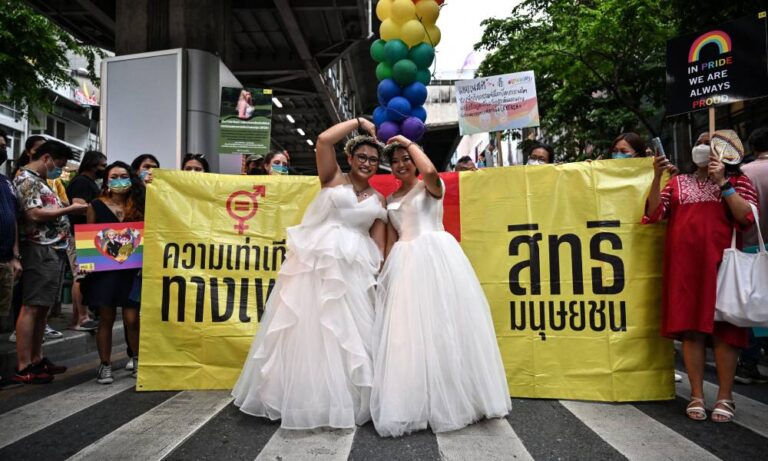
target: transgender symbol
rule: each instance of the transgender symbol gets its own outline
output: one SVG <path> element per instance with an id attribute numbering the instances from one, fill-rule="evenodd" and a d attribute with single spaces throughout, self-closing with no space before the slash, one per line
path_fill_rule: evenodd
<path id="1" fill-rule="evenodd" d="M 257 213 L 258 209 L 257 196 L 265 197 L 265 185 L 257 185 L 253 186 L 254 192 L 250 192 L 243 190 L 237 191 L 233 193 L 228 197 L 226 205 L 227 211 L 230 216 L 238 222 L 234 227 L 239 234 L 243 234 L 245 230 L 249 228 L 245 223 Z"/>

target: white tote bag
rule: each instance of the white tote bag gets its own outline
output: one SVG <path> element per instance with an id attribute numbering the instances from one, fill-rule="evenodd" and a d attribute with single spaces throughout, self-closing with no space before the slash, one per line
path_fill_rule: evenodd
<path id="1" fill-rule="evenodd" d="M 731 247 L 724 250 L 723 259 L 718 272 L 717 283 L 717 296 L 715 316 L 715 321 L 724 321 L 740 327 L 768 327 L 768 255 L 759 226 L 758 212 L 755 206 L 750 203 L 755 217 L 759 244 L 759 251 L 755 254 L 744 253 L 736 248 L 736 230 L 733 231 Z"/>

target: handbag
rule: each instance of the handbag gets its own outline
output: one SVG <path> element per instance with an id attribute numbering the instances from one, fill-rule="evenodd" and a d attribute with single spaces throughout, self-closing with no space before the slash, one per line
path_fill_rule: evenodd
<path id="1" fill-rule="evenodd" d="M 736 248 L 736 229 L 733 230 L 731 246 L 723 251 L 723 259 L 718 271 L 715 320 L 727 322 L 740 327 L 768 327 L 768 255 L 759 226 L 758 211 L 754 205 L 750 204 L 755 217 L 759 246 L 758 252 L 754 254 L 744 253 Z"/>

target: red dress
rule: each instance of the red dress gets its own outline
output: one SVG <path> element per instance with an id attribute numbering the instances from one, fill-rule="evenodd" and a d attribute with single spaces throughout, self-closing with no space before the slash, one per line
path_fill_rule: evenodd
<path id="1" fill-rule="evenodd" d="M 661 192 L 661 203 L 657 209 L 643 219 L 643 223 L 653 223 L 668 218 L 663 271 L 662 316 L 661 334 L 667 337 L 678 338 L 684 331 L 696 331 L 709 334 L 733 346 L 743 348 L 747 346 L 748 330 L 728 323 L 714 321 L 717 273 L 725 248 L 730 247 L 733 227 L 738 225 L 733 218 L 727 205 L 721 198 L 720 187 L 708 180 L 701 182 L 695 175 L 686 174 L 673 177 Z M 756 193 L 749 179 L 744 175 L 728 178 L 739 194 L 747 201 L 757 204 Z M 754 217 L 751 212 L 748 219 L 754 223 Z"/>

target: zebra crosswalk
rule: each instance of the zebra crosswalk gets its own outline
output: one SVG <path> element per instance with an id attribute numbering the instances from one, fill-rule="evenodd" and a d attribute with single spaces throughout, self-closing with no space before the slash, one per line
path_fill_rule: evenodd
<path id="1" fill-rule="evenodd" d="M 690 390 L 685 379 L 677 385 L 678 398 L 674 401 L 615 404 L 573 401 L 514 399 L 512 412 L 507 418 L 483 421 L 458 431 L 436 434 L 426 430 L 397 439 L 379 437 L 370 423 L 354 429 L 334 430 L 293 431 L 281 429 L 279 423 L 242 414 L 233 404 L 228 391 L 196 391 L 137 393 L 133 389 L 135 382 L 126 371 L 116 371 L 116 382 L 108 387 L 91 380 L 73 379 L 70 386 L 30 402 L 24 400 L 18 405 L 0 393 L 0 459 L 93 460 L 308 460 L 327 461 L 350 460 L 394 460 L 403 459 L 459 461 L 559 459 L 642 460 L 670 459 L 679 460 L 725 460 L 764 459 L 768 441 L 768 386 L 754 386 L 748 389 L 749 396 L 736 394 L 737 416 L 734 424 L 689 421 L 683 413 Z M 715 384 L 706 383 L 706 396 L 710 407 L 714 402 Z"/>

